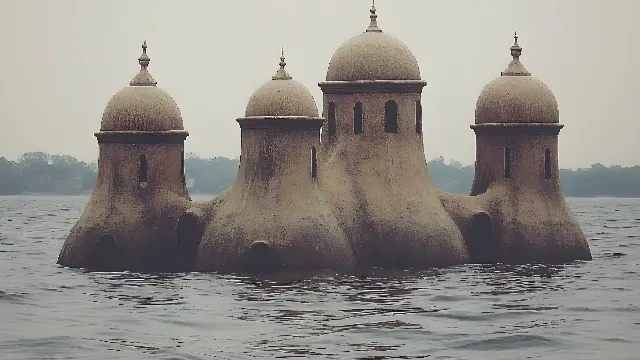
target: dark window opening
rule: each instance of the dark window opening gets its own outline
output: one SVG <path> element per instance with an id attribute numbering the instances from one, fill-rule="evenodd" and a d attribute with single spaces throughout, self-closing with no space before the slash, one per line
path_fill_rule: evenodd
<path id="1" fill-rule="evenodd" d="M 334 101 L 329 103 L 328 116 L 328 130 L 329 136 L 332 136 L 336 134 L 336 109 Z"/>
<path id="2" fill-rule="evenodd" d="M 354 134 L 358 134 L 362 133 L 363 129 L 363 110 L 362 103 L 357 101 L 354 107 Z"/>
<path id="3" fill-rule="evenodd" d="M 181 180 L 183 184 L 186 183 L 185 172 L 185 158 L 184 151 L 182 151 L 181 156 Z"/>
<path id="4" fill-rule="evenodd" d="M 547 148 L 546 150 L 545 148 L 545 179 L 550 179 L 551 177 L 551 149 Z"/>
<path id="5" fill-rule="evenodd" d="M 385 105 L 385 132 L 390 133 L 397 133 L 398 129 L 398 124 L 397 103 L 393 100 L 388 100 Z"/>
<path id="6" fill-rule="evenodd" d="M 416 124 L 416 133 L 418 134 L 422 134 L 422 108 L 421 101 L 417 99 L 416 103 L 415 112 L 416 120 L 415 118 Z"/>
<path id="7" fill-rule="evenodd" d="M 510 147 L 505 147 L 504 150 L 504 177 L 506 178 L 510 178 L 511 176 L 511 151 Z"/>
<path id="8" fill-rule="evenodd" d="M 314 147 L 312 147 L 311 152 L 311 174 L 312 178 L 316 178 L 317 176 L 317 159 L 316 148 Z"/>
<path id="9" fill-rule="evenodd" d="M 138 178 L 140 186 L 144 187 L 147 185 L 148 177 L 147 170 L 148 172 L 147 166 L 148 168 L 147 159 L 147 158 L 145 154 L 141 154 L 139 158 L 139 165 Z"/>

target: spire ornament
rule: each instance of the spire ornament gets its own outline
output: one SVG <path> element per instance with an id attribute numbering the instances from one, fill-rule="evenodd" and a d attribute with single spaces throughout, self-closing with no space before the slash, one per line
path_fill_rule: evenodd
<path id="1" fill-rule="evenodd" d="M 272 80 L 291 80 L 292 78 L 287 72 L 285 68 L 286 64 L 284 55 L 283 46 L 281 49 L 281 54 L 279 66 L 280 66 L 279 70 L 276 73 L 272 78 Z"/>
<path id="2" fill-rule="evenodd" d="M 142 45 L 142 53 L 138 59 L 141 68 L 139 72 L 130 83 L 130 86 L 156 86 L 157 82 L 153 78 L 147 69 L 150 62 L 150 58 L 147 54 L 147 43 L 145 39 Z"/>
<path id="3" fill-rule="evenodd" d="M 511 50 L 511 54 L 514 60 L 519 60 L 520 55 L 521 57 L 522 49 L 518 43 L 518 39 L 517 32 L 514 32 L 514 43 L 510 49 Z"/>
<path id="4" fill-rule="evenodd" d="M 373 0 L 372 6 L 370 10 L 370 20 L 371 18 L 370 24 L 366 31 L 367 32 L 382 32 L 382 31 L 378 26 L 377 21 L 377 17 L 375 5 L 375 0 Z"/>
<path id="5" fill-rule="evenodd" d="M 520 61 L 520 57 L 522 53 L 522 47 L 518 43 L 518 37 L 517 32 L 514 32 L 514 42 L 510 49 L 512 60 L 505 71 L 501 72 L 501 76 L 531 76 L 531 73 L 524 67 Z"/>

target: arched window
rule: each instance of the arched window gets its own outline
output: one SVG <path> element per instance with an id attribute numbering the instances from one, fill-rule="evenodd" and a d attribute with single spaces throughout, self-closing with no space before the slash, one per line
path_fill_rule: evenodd
<path id="1" fill-rule="evenodd" d="M 358 134 L 362 133 L 363 129 L 363 110 L 362 103 L 360 102 L 356 102 L 354 108 L 354 134 Z"/>
<path id="2" fill-rule="evenodd" d="M 397 133 L 398 127 L 397 123 L 398 121 L 397 107 L 397 103 L 393 100 L 388 100 L 385 105 L 385 132 L 392 133 Z"/>
<path id="3" fill-rule="evenodd" d="M 147 185 L 148 177 L 147 170 L 148 172 L 147 166 L 148 168 L 147 159 L 147 158 L 145 154 L 141 154 L 139 157 L 139 165 L 138 178 L 140 186 L 144 187 Z"/>
<path id="4" fill-rule="evenodd" d="M 510 147 L 505 147 L 504 150 L 504 178 L 510 178 L 511 176 L 511 151 Z"/>
<path id="5" fill-rule="evenodd" d="M 181 174 L 181 180 L 183 184 L 186 182 L 185 173 L 185 162 L 184 151 L 182 151 L 181 154 L 181 171 L 180 176 Z"/>
<path id="6" fill-rule="evenodd" d="M 314 147 L 312 147 L 311 152 L 311 176 L 312 178 L 316 178 L 317 176 L 317 159 L 316 148 Z"/>
<path id="7" fill-rule="evenodd" d="M 416 133 L 418 134 L 422 134 L 422 108 L 421 101 L 417 100 L 415 104 L 415 109 Z"/>
<path id="8" fill-rule="evenodd" d="M 545 148 L 545 179 L 550 179 L 551 177 L 552 168 L 551 167 L 551 149 L 547 148 L 546 150 Z"/>
<path id="9" fill-rule="evenodd" d="M 336 134 L 336 109 L 334 101 L 329 103 L 328 116 L 328 130 L 329 136 L 332 136 Z"/>

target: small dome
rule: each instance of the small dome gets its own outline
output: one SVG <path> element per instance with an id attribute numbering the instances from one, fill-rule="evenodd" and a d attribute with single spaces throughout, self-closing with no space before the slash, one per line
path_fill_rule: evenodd
<path id="1" fill-rule="evenodd" d="M 103 113 L 100 131 L 156 131 L 183 130 L 183 122 L 179 108 L 173 98 L 166 92 L 157 86 L 156 82 L 147 70 L 150 60 L 146 52 L 147 47 L 146 40 L 142 46 L 143 53 L 138 60 L 141 66 L 141 70 L 127 86 L 114 95 L 108 103 Z"/>
<path id="2" fill-rule="evenodd" d="M 337 49 L 330 62 L 326 77 L 327 81 L 388 80 L 421 80 L 419 65 L 411 50 L 401 41 L 382 32 L 377 23 L 376 8 L 372 7 L 370 11 L 371 24 L 366 32 L 348 40 Z"/>
<path id="3" fill-rule="evenodd" d="M 541 81 L 531 75 L 522 64 L 519 59 L 522 49 L 518 44 L 516 34 L 514 45 L 510 48 L 513 59 L 506 70 L 496 79 L 486 85 L 479 96 L 476 106 L 475 117 L 475 124 L 496 123 L 559 123 L 559 113 L 557 101 L 552 91 Z"/>
<path id="4" fill-rule="evenodd" d="M 300 117 L 307 117 L 318 118 L 319 114 L 316 103 L 309 89 L 300 83 L 292 79 L 285 69 L 286 64 L 282 55 L 279 69 L 271 80 L 261 85 L 251 96 L 248 102 L 245 112 L 245 117 L 291 116 Z"/>

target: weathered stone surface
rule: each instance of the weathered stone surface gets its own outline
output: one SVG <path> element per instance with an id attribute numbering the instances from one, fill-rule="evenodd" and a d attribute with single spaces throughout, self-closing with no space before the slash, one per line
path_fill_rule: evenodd
<path id="1" fill-rule="evenodd" d="M 430 182 L 422 142 L 422 135 L 416 133 L 416 103 L 420 98 L 420 93 L 367 93 L 350 95 L 334 94 L 325 94 L 325 118 L 330 101 L 336 106 L 336 135 L 330 135 L 326 123 L 324 127 L 319 175 L 321 187 L 352 245 L 354 253 L 360 266 L 376 266 L 401 268 L 439 266 L 464 263 L 468 258 L 461 233 L 439 202 L 436 191 Z M 398 133 L 385 133 L 385 103 L 389 100 L 395 100 L 398 105 Z M 359 134 L 354 134 L 354 104 L 361 102 L 363 110 L 363 131 Z"/>
<path id="2" fill-rule="evenodd" d="M 177 241 L 176 225 L 180 216 L 190 205 L 190 198 L 184 180 L 184 141 L 188 134 L 183 128 L 179 109 L 171 97 L 159 88 L 147 70 L 150 59 L 146 54 L 146 40 L 139 60 L 141 69 L 129 86 L 116 94 L 107 105 L 102 120 L 101 131 L 95 134 L 99 144 L 98 175 L 92 195 L 82 215 L 71 231 L 59 255 L 58 263 L 65 266 L 102 270 L 168 271 L 181 270 L 193 264 L 184 264 L 185 250 Z"/>
<path id="3" fill-rule="evenodd" d="M 475 125 L 477 154 L 472 197 L 462 197 L 441 193 L 440 198 L 443 205 L 460 226 L 469 248 L 472 261 L 483 262 L 526 263 L 536 262 L 559 263 L 575 260 L 591 260 L 591 255 L 588 244 L 562 193 L 559 180 L 558 153 L 558 135 L 563 126 L 559 124 L 558 107 L 553 93 L 540 81 L 532 77 L 519 60 L 522 49 L 517 43 L 510 48 L 513 60 L 499 78 L 491 82 L 482 92 L 478 100 Z"/>
<path id="4" fill-rule="evenodd" d="M 205 206 L 206 228 L 199 251 L 195 269 L 202 271 L 270 271 L 280 269 L 292 269 L 296 270 L 330 268 L 346 268 L 354 266 L 351 250 L 344 234 L 318 187 L 312 158 L 319 147 L 322 118 L 317 117 L 317 107 L 309 91 L 291 78 L 284 69 L 284 58 L 281 58 L 281 68 L 273 79 L 260 87 L 251 97 L 244 118 L 237 119 L 241 126 L 241 163 L 237 179 L 233 185 L 218 198 Z M 268 108 L 255 104 L 272 104 Z M 290 97 L 294 101 L 290 103 L 284 100 Z"/>
<path id="5" fill-rule="evenodd" d="M 190 199 L 181 177 L 181 168 L 182 144 L 100 144 L 99 170 L 98 177 L 93 193 L 82 215 L 69 234 L 59 256 L 58 263 L 65 266 L 95 269 L 153 271 L 166 271 L 176 269 L 176 224 L 179 217 L 190 205 Z M 144 187 L 139 182 L 138 175 L 140 154 L 147 154 L 148 181 Z M 100 239 L 106 240 L 108 236 L 114 244 L 107 251 L 100 247 Z"/>

